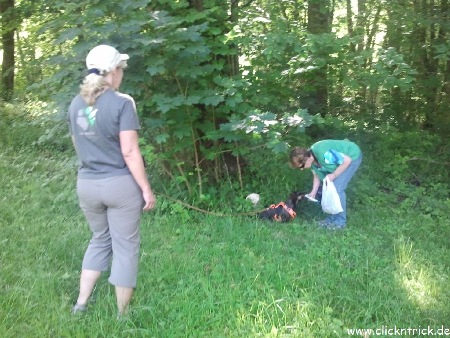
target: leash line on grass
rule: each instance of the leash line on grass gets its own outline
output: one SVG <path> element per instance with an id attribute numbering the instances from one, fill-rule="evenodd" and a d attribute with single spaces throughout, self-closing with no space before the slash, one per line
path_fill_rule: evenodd
<path id="1" fill-rule="evenodd" d="M 177 199 L 171 197 L 165 194 L 157 192 L 154 194 L 159 195 L 164 197 L 172 201 L 182 205 L 186 207 L 206 214 L 223 217 L 228 216 L 238 216 L 251 215 L 255 215 L 261 212 L 267 210 L 265 209 L 264 209 L 257 211 L 241 213 L 226 214 L 222 213 L 218 213 L 213 211 L 209 211 L 204 209 L 199 208 L 189 204 Z"/>

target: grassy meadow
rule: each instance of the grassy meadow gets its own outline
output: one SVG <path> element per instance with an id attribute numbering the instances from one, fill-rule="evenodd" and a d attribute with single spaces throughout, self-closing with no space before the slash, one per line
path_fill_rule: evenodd
<path id="1" fill-rule="evenodd" d="M 86 315 L 72 316 L 70 309 L 76 299 L 81 262 L 90 234 L 85 220 L 78 207 L 75 191 L 76 172 L 73 152 L 35 144 L 40 127 L 31 121 L 10 122 L 2 118 L 0 133 L 0 173 L 1 177 L 0 216 L 0 337 L 7 337 L 284 337 L 348 337 L 352 335 L 351 329 L 398 329 L 445 328 L 450 330 L 450 231 L 448 191 L 446 199 L 440 201 L 444 209 L 436 214 L 400 204 L 393 192 L 363 188 L 368 179 L 362 174 L 349 191 L 349 224 L 344 231 L 331 231 L 318 228 L 314 222 L 323 216 L 318 206 L 308 202 L 301 202 L 296 220 L 288 224 L 273 224 L 260 221 L 251 216 L 216 216 L 204 214 L 178 206 L 160 196 L 157 209 L 144 215 L 141 228 L 142 240 L 138 284 L 129 317 L 117 321 L 114 289 L 107 283 L 107 274 L 100 279 Z"/>

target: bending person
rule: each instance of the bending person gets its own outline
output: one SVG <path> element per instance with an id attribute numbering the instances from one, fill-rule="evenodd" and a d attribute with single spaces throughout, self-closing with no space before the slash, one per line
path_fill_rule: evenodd
<path id="1" fill-rule="evenodd" d="M 322 180 L 326 177 L 334 183 L 340 198 L 343 212 L 333 215 L 328 216 L 325 220 L 320 221 L 318 224 L 324 227 L 334 229 L 340 229 L 345 227 L 347 222 L 346 199 L 346 189 L 349 182 L 359 167 L 362 161 L 362 154 L 358 145 L 348 140 L 322 140 L 312 145 L 309 149 L 300 147 L 294 147 L 290 154 L 290 160 L 292 167 L 302 169 L 300 170 L 312 168 L 313 180 L 312 191 L 308 194 L 315 199 Z"/>

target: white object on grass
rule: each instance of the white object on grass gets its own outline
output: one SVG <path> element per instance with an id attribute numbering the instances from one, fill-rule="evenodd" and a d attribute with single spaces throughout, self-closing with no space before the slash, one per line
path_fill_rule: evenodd
<path id="1" fill-rule="evenodd" d="M 255 193 L 253 193 L 249 194 L 246 198 L 246 200 L 250 200 L 255 207 L 257 203 L 258 203 L 260 199 L 260 195 Z"/>

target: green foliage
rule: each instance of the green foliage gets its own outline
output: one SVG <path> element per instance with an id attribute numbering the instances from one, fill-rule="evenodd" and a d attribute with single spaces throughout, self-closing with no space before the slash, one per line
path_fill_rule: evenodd
<path id="1" fill-rule="evenodd" d="M 132 5 L 103 3 L 94 7 L 82 2 L 65 9 L 65 15 L 51 22 L 52 27 L 64 28 L 58 30 L 60 34 L 56 41 L 74 56 L 63 59 L 57 55 L 51 62 L 57 62 L 62 69 L 52 78 L 52 83 L 56 84 L 59 78 L 63 81 L 71 81 L 72 85 L 65 86 L 65 93 L 59 92 L 59 100 L 67 105 L 70 97 L 75 92 L 74 85 L 80 77 L 81 63 L 89 49 L 96 44 L 104 42 L 119 46 L 122 51 L 129 53 L 131 57 L 123 90 L 134 96 L 138 104 L 143 124 L 149 129 L 147 137 L 165 146 L 163 158 L 171 159 L 173 154 L 186 152 L 191 153 L 193 148 L 192 137 L 198 138 L 193 133 L 203 132 L 201 127 L 194 131 L 192 124 L 205 116 L 206 109 L 213 109 L 227 99 L 225 97 L 234 86 L 232 82 L 229 86 L 219 77 L 225 60 L 215 59 L 213 49 L 220 49 L 222 56 L 226 56 L 226 50 L 220 40 L 220 30 L 216 27 L 209 27 L 208 22 L 214 23 L 220 12 L 218 8 L 213 8 L 200 12 L 184 8 L 178 17 L 171 17 L 167 11 L 155 11 L 147 0 Z M 208 88 L 214 79 L 219 86 L 225 84 L 223 95 L 217 95 L 217 90 Z M 116 18 L 117 6 L 122 7 L 124 15 Z M 67 15 L 83 12 L 82 16 L 70 16 L 71 21 L 67 22 Z M 212 45 L 208 45 L 207 37 L 214 39 Z M 83 20 L 83 35 L 81 35 L 80 20 Z M 231 106 L 235 98 L 231 98 L 226 103 Z M 127 31 L 127 37 L 116 33 Z M 204 128 L 210 128 L 210 121 Z M 201 104 L 205 108 L 195 108 Z M 218 113 L 216 118 L 220 118 L 220 109 Z M 148 7 L 143 12 L 141 7 Z M 147 80 L 153 76 L 152 82 Z"/>
<path id="2" fill-rule="evenodd" d="M 384 198 L 386 205 L 390 205 L 395 214 L 414 210 L 430 217 L 447 218 L 449 205 L 449 187 L 448 176 L 450 168 L 450 163 L 447 149 L 448 145 L 437 136 L 424 132 L 418 132 L 400 133 L 392 131 L 391 132 L 369 136 L 363 145 L 365 152 L 364 162 L 371 163 L 366 168 L 367 178 L 358 185 L 357 189 L 366 193 L 357 193 L 362 203 L 382 202 Z M 377 201 L 373 200 L 375 194 L 378 194 Z M 385 192 L 383 194 L 376 193 L 379 191 Z"/>
<path id="3" fill-rule="evenodd" d="M 23 103 L 18 103 L 10 104 L 4 103 L 0 105 L 0 143 L 4 146 L 16 149 L 24 147 L 32 147 L 36 145 L 49 146 L 55 147 L 61 150 L 66 150 L 70 142 L 67 135 L 66 125 L 60 117 L 55 116 L 55 108 L 51 105 L 44 102 L 30 101 Z"/>
<path id="4" fill-rule="evenodd" d="M 405 61 L 403 55 L 399 54 L 394 48 L 389 48 L 386 50 L 379 50 L 378 61 L 373 67 L 376 78 L 381 85 L 381 90 L 390 90 L 397 87 L 403 92 L 411 90 L 417 72 L 409 65 Z"/>
<path id="5" fill-rule="evenodd" d="M 84 59 L 89 49 L 100 43 L 108 43 L 131 56 L 121 90 L 135 97 L 143 128 L 141 136 L 144 155 L 154 171 L 170 179 L 170 185 L 198 197 L 205 194 L 211 185 L 229 183 L 243 190 L 246 179 L 240 170 L 252 172 L 246 165 L 253 162 L 253 149 L 267 149 L 272 158 L 286 153 L 290 145 L 303 137 L 304 128 L 314 129 L 313 138 L 327 138 L 330 131 L 322 127 L 318 116 L 311 117 L 306 113 L 315 111 L 307 96 L 316 96 L 318 89 L 326 88 L 328 94 L 318 102 L 330 108 L 322 114 L 347 120 L 345 127 L 379 128 L 392 127 L 405 129 L 440 120 L 440 129 L 445 132 L 445 103 L 435 108 L 430 104 L 445 96 L 437 92 L 427 95 L 428 88 L 438 88 L 444 73 L 448 46 L 438 33 L 435 41 L 418 43 L 414 38 L 423 34 L 408 34 L 404 40 L 399 32 L 418 28 L 404 16 L 415 11 L 414 5 L 385 7 L 377 23 L 375 13 L 383 4 L 375 2 L 368 5 L 364 13 L 358 13 L 358 24 L 364 24 L 365 30 L 357 28 L 355 34 L 350 34 L 350 27 L 342 26 L 347 20 L 341 17 L 341 3 L 336 3 L 334 28 L 330 34 L 310 34 L 307 30 L 307 5 L 298 2 L 256 1 L 244 6 L 219 0 L 202 2 L 202 11 L 187 1 L 147 0 L 118 2 L 86 1 L 71 2 L 54 0 L 44 4 L 21 2 L 22 20 L 20 46 L 21 57 L 18 66 L 18 88 L 29 88 L 33 100 L 48 102 L 53 99 L 59 107 L 54 119 L 64 118 L 67 107 L 85 73 Z M 66 131 L 64 122 L 48 121 L 49 127 L 39 142 L 47 144 L 61 140 Z M 427 27 L 432 21 L 443 27 L 444 18 L 428 18 L 426 12 L 420 12 L 419 27 Z M 386 42 L 369 43 L 378 30 L 378 23 L 387 25 Z M 427 77 L 416 46 L 423 46 L 433 77 Z M 402 25 L 398 24 L 399 18 L 404 18 Z M 408 42 L 414 47 L 411 54 Z"/>
<path id="6" fill-rule="evenodd" d="M 263 146 L 278 152 L 286 152 L 288 144 L 283 138 L 289 131 L 301 132 L 315 121 L 295 104 L 283 104 L 264 114 L 258 108 L 276 96 L 276 91 L 267 97 L 265 93 L 257 94 L 252 87 L 252 83 L 241 78 L 232 76 L 231 61 L 236 55 L 235 41 L 224 35 L 230 30 L 223 20 L 228 15 L 223 7 L 210 5 L 201 11 L 184 6 L 173 8 L 164 2 L 151 4 L 145 1 L 127 9 L 120 18 L 116 16 L 117 6 L 106 3 L 94 6 L 83 2 L 69 6 L 61 16 L 51 21 L 46 27 L 57 31 L 56 43 L 66 52 L 49 60 L 58 64 L 53 80 L 44 82 L 45 88 L 58 86 L 58 101 L 65 107 L 74 94 L 76 81 L 83 74 L 81 62 L 92 45 L 104 42 L 112 44 L 131 56 L 123 85 L 123 91 L 132 95 L 136 100 L 143 127 L 142 142 L 147 162 L 156 162 L 161 171 L 175 179 L 175 184 L 184 184 L 190 193 L 197 192 L 201 195 L 205 184 L 212 179 L 218 182 L 227 177 L 239 177 L 240 173 L 223 170 L 219 163 L 240 160 L 236 157 L 245 155 L 249 146 Z M 251 133 L 237 132 L 238 124 L 247 125 L 246 129 L 257 126 Z M 83 23 L 81 31 L 81 18 L 72 14 L 83 12 Z M 57 11 L 61 5 L 57 2 L 53 5 Z M 116 33 L 127 31 L 127 37 Z M 259 122 L 253 120 L 255 116 L 261 116 Z M 261 130 L 256 124 L 266 124 Z M 144 6 L 148 9 L 137 11 Z M 121 3 L 121 7 L 130 5 Z"/>
<path id="7" fill-rule="evenodd" d="M 255 107 L 262 111 L 268 111 L 276 113 L 288 111 L 296 111 L 300 108 L 307 108 L 300 102 L 299 95 L 300 88 L 298 79 L 289 75 L 289 60 L 295 56 L 301 56 L 308 57 L 303 41 L 306 34 L 304 24 L 296 18 L 289 20 L 284 19 L 285 15 L 298 12 L 298 8 L 294 8 L 296 4 L 284 2 L 281 7 L 278 2 L 267 4 L 268 8 L 255 8 L 251 7 L 242 9 L 241 19 L 227 35 L 228 40 L 238 46 L 242 54 L 241 65 L 243 76 L 251 84 L 246 93 L 249 102 L 253 102 Z M 287 7 L 283 12 L 283 6 Z"/>
<path id="8" fill-rule="evenodd" d="M 347 64 L 345 66 L 348 76 L 343 77 L 343 85 L 351 91 L 348 92 L 351 96 L 352 90 L 359 90 L 363 84 L 370 92 L 375 93 L 379 91 L 390 93 L 393 88 L 399 88 L 399 93 L 411 90 L 417 73 L 411 66 L 406 63 L 402 54 L 398 53 L 394 48 L 389 48 L 385 50 L 380 48 L 376 51 L 367 51 L 358 55 L 348 55 Z M 367 66 L 367 59 L 372 57 L 375 53 L 375 61 L 371 64 Z M 349 61 L 353 58 L 353 62 Z"/>
<path id="9" fill-rule="evenodd" d="M 228 141 L 240 141 L 250 139 L 245 135 L 252 134 L 254 143 L 265 144 L 267 148 L 272 149 L 274 153 L 286 153 L 288 149 L 289 145 L 283 138 L 288 132 L 297 133 L 303 133 L 306 127 L 310 126 L 314 120 L 311 116 L 307 114 L 306 110 L 299 110 L 293 114 L 286 113 L 280 117 L 273 113 L 269 112 L 254 111 L 243 119 L 233 116 L 228 123 L 221 124 L 221 131 L 225 132 L 222 137 Z M 244 147 L 241 151 L 246 152 Z M 239 150 L 235 148 L 235 153 Z"/>

